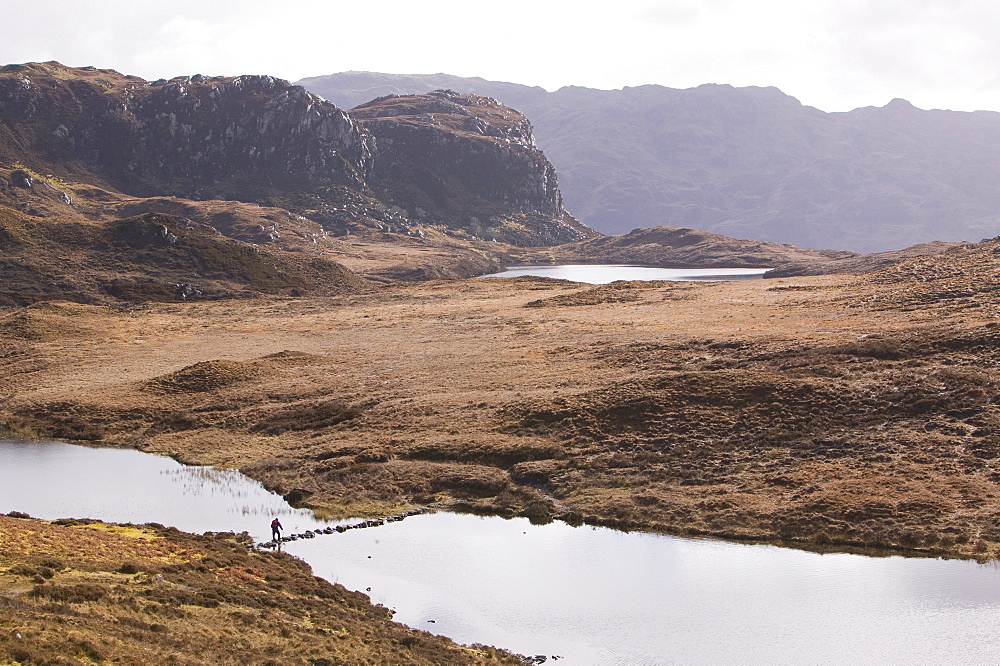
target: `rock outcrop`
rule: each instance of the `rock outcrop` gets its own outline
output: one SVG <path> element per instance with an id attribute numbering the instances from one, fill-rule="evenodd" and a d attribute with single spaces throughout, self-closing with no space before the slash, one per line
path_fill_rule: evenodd
<path id="1" fill-rule="evenodd" d="M 309 189 L 319 186 L 364 187 L 364 178 L 371 165 L 372 141 L 343 110 L 301 88 L 268 76 L 211 77 L 195 76 L 149 82 L 109 70 L 67 68 L 56 63 L 30 64 L 0 68 L 0 119 L 7 135 L 0 145 L 0 157 L 54 170 L 69 159 L 76 167 L 127 193 L 143 196 L 170 194 L 192 198 L 259 198 L 258 188 Z"/>
<path id="2" fill-rule="evenodd" d="M 29 187 L 32 173 L 46 174 L 139 197 L 171 196 L 191 200 L 231 200 L 284 208 L 308 217 L 336 236 L 367 231 L 421 237 L 421 226 L 437 226 L 463 238 L 507 240 L 524 245 L 547 245 L 596 235 L 564 211 L 553 167 L 534 146 L 530 124 L 523 116 L 493 100 L 446 93 L 370 104 L 355 116 L 300 87 L 269 76 L 208 77 L 197 75 L 150 82 L 110 70 L 66 67 L 53 62 L 0 67 L 0 167 L 22 168 L 12 186 Z"/>
<path id="3" fill-rule="evenodd" d="M 375 136 L 378 148 L 372 184 L 385 200 L 405 209 L 407 216 L 426 224 L 438 224 L 454 230 L 464 230 L 478 238 L 520 245 L 550 245 L 574 241 L 596 235 L 564 210 L 554 167 L 535 146 L 530 122 L 523 115 L 491 98 L 440 90 L 423 95 L 383 97 L 353 109 L 351 113 Z"/>

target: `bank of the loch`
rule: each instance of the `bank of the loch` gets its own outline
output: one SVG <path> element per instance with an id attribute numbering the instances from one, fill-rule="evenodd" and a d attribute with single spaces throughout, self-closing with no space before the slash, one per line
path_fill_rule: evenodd
<path id="1" fill-rule="evenodd" d="M 904 261 L 878 273 L 726 282 L 624 282 L 594 286 L 542 278 L 488 279 L 392 285 L 361 295 L 145 305 L 127 309 L 44 302 L 0 316 L 0 330 L 8 336 L 0 376 L 10 389 L 0 404 L 0 422 L 50 438 L 78 439 L 172 455 L 183 462 L 237 468 L 296 503 L 341 516 L 382 516 L 424 505 L 672 533 L 722 536 L 826 548 L 877 547 L 903 552 L 990 559 L 1000 554 L 1000 387 L 994 375 L 1000 356 L 1000 254 L 996 240 Z"/>
<path id="2" fill-rule="evenodd" d="M 524 664 L 522 658 L 485 646 L 463 647 L 445 638 L 393 623 L 389 609 L 373 606 L 365 595 L 315 577 L 306 563 L 285 554 L 250 550 L 231 534 L 196 536 L 157 526 L 123 526 L 83 520 L 49 522 L 0 514 L 0 663 L 37 664 L 103 663 L 205 665 L 331 666 L 335 664 L 421 665 L 444 664 Z"/>

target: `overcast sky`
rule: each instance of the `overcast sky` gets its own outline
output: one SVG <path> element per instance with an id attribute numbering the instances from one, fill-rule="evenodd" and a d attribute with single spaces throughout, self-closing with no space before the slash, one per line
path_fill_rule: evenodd
<path id="1" fill-rule="evenodd" d="M 777 87 L 808 105 L 828 111 L 844 111 L 863 106 L 881 106 L 898 96 L 923 109 L 1000 110 L 1000 3 L 983 0 L 623 0 L 600 3 L 557 0 L 507 0 L 503 2 L 420 0 L 264 2 L 260 0 L 175 0 L 169 3 L 140 0 L 54 0 L 35 6 L 12 0 L 1 0 L 0 63 L 55 60 L 74 66 L 92 65 L 152 79 L 199 73 L 209 75 L 270 74 L 291 80 L 349 70 L 401 73 L 444 73 L 543 86 L 551 91 L 567 84 L 609 89 L 653 83 L 682 89 L 708 83 Z"/>

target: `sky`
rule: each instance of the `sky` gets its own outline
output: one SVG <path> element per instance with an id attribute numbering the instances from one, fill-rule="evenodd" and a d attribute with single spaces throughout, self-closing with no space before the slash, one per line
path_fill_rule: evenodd
<path id="1" fill-rule="evenodd" d="M 621 0 L 599 3 L 559 0 L 507 0 L 498 4 L 466 0 L 292 1 L 172 0 L 52 0 L 29 10 L 23 2 L 0 0 L 0 64 L 55 60 L 67 65 L 109 68 L 151 80 L 182 75 L 268 74 L 291 80 L 351 70 L 409 74 L 444 73 L 558 89 L 570 85 L 607 89 L 652 84 L 684 89 L 707 83 L 776 87 L 807 105 L 831 112 L 884 104 L 902 97 L 921 109 L 1000 110 L 1000 3 L 984 0 Z"/>

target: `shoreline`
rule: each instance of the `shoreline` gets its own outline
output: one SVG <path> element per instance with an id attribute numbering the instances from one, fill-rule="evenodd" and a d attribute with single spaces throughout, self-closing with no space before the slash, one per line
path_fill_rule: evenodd
<path id="1" fill-rule="evenodd" d="M 440 281 L 391 285 L 364 295 L 146 305 L 133 311 L 55 302 L 0 313 L 0 326 L 12 340 L 2 376 L 12 388 L 0 405 L 0 421 L 17 431 L 170 455 L 180 462 L 236 468 L 300 505 L 334 515 L 363 510 L 367 515 L 444 502 L 478 513 L 553 518 L 627 529 L 789 544 L 797 548 L 883 548 L 893 552 L 989 559 L 1000 556 L 1000 439 L 1000 387 L 992 374 L 1000 346 L 1000 296 L 992 242 L 911 260 L 867 276 L 828 276 L 732 282 L 587 285 L 539 279 Z"/>

